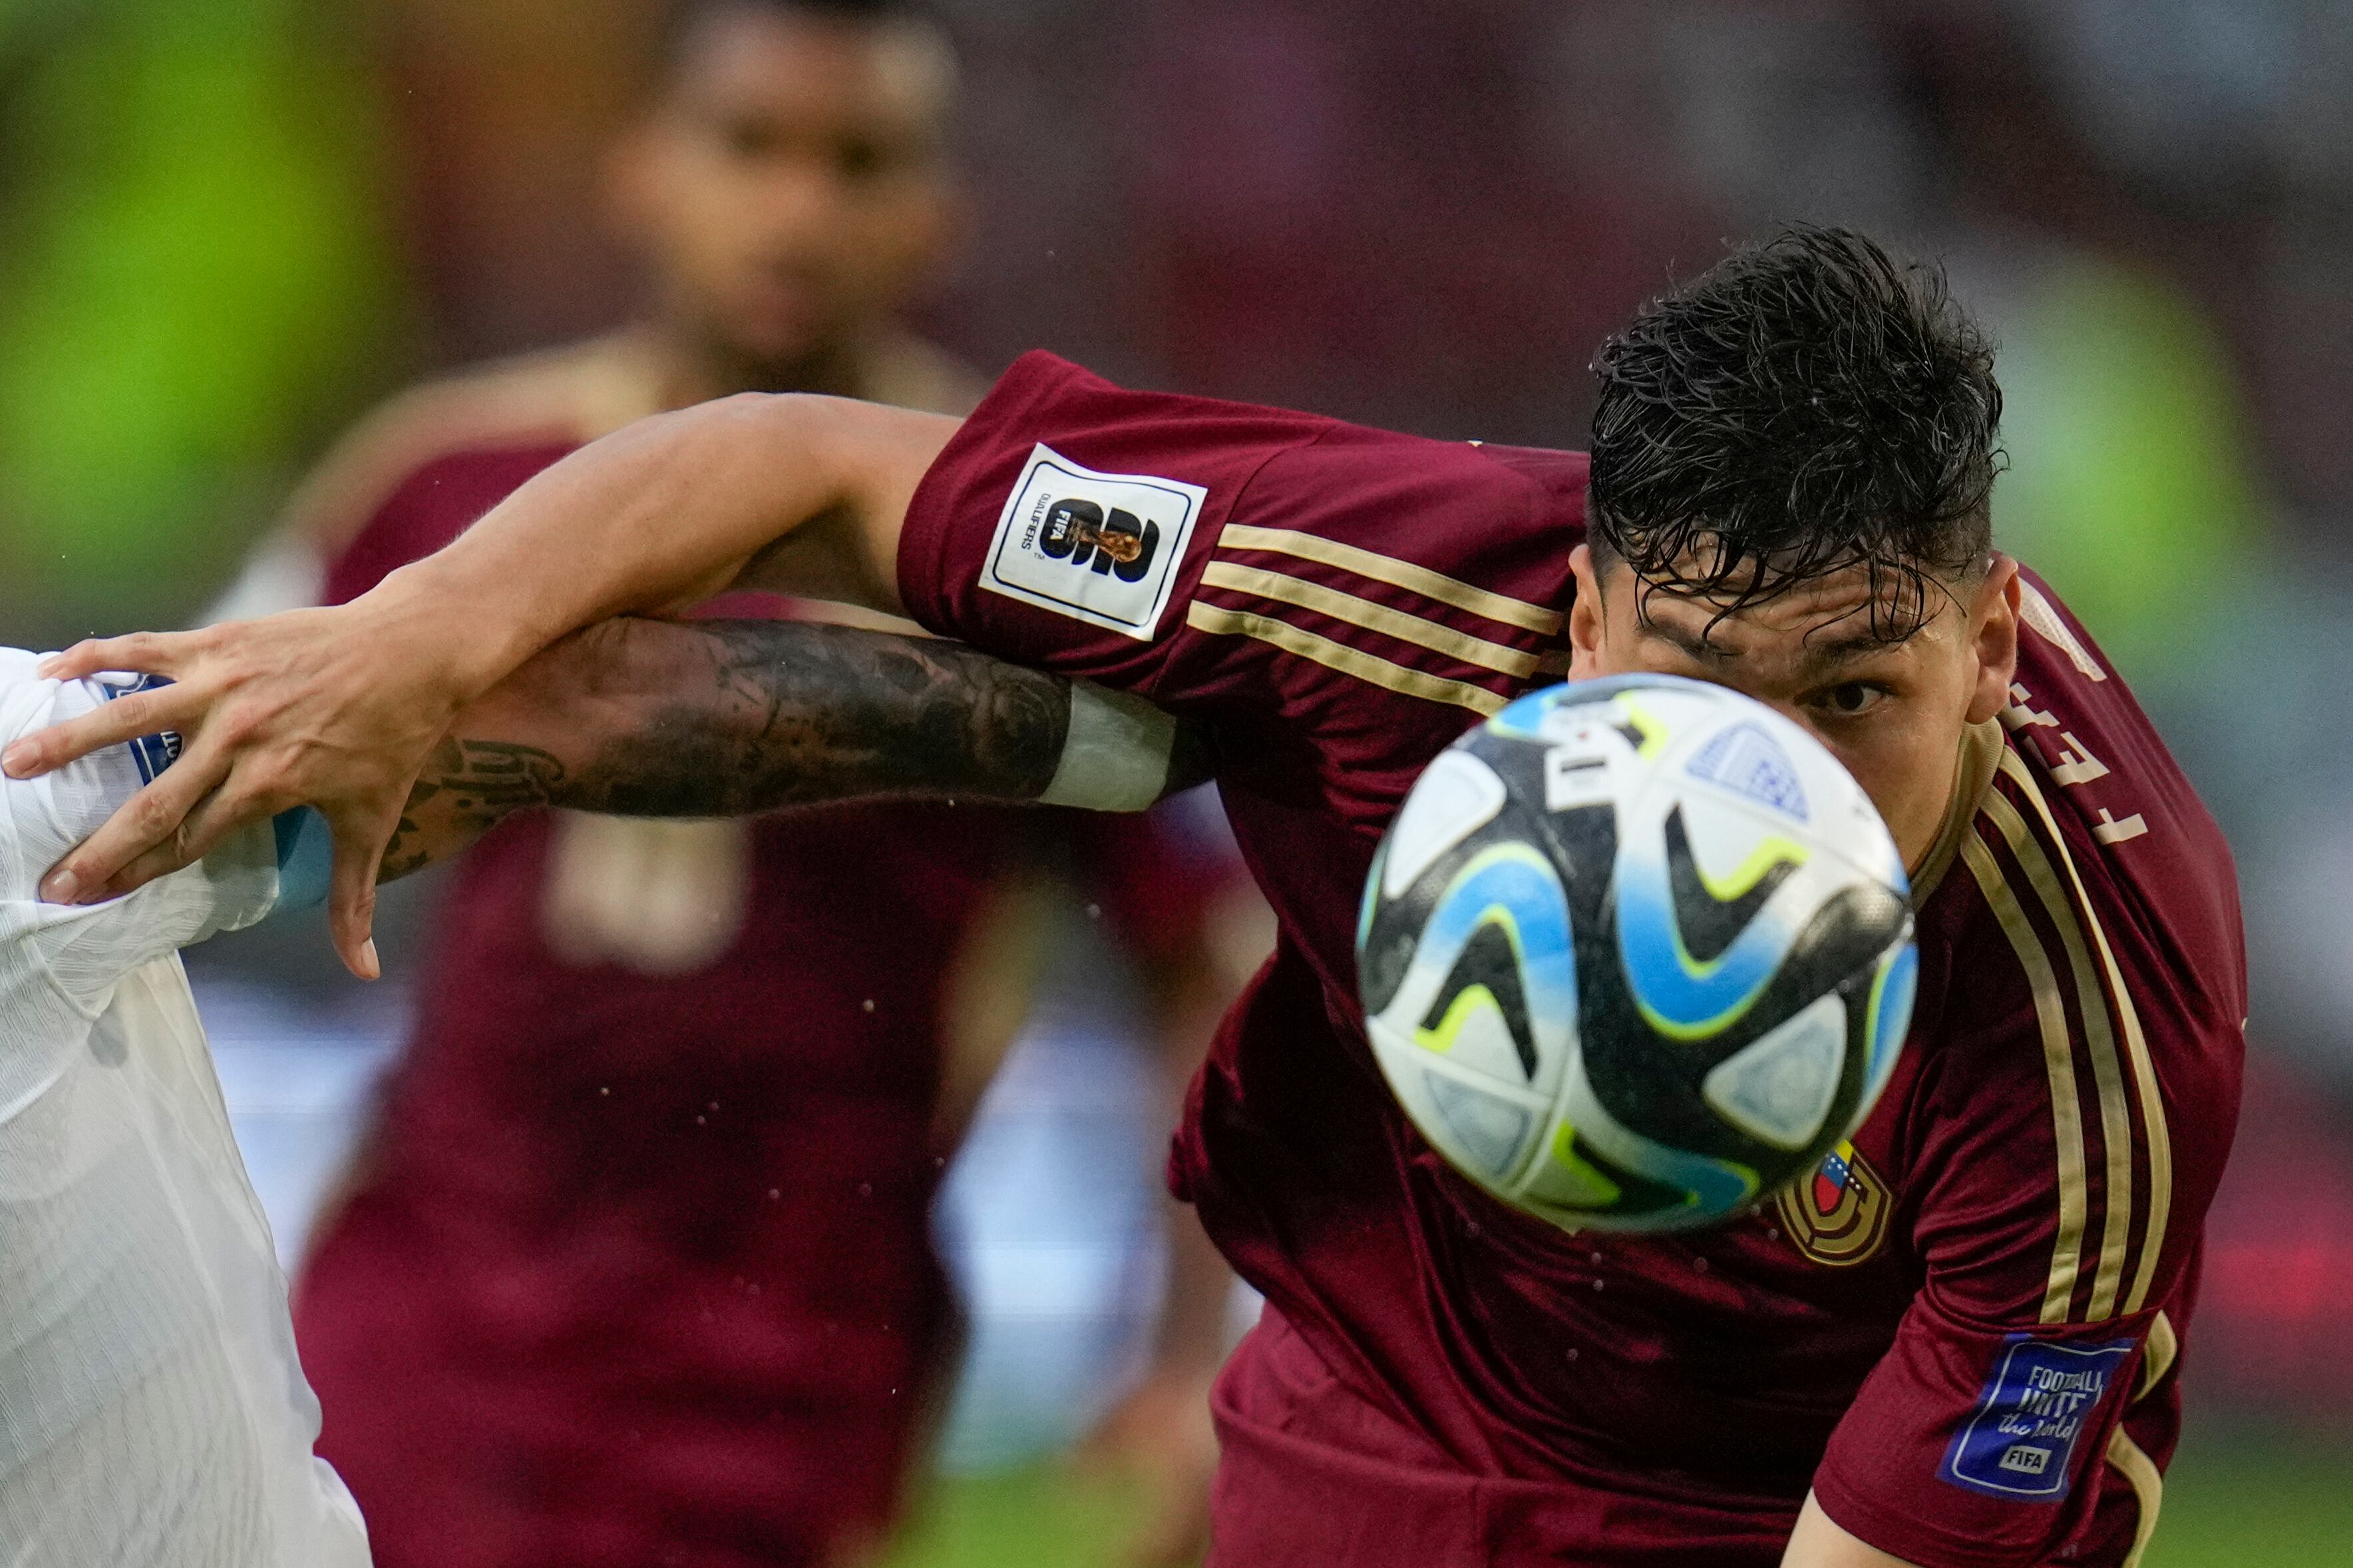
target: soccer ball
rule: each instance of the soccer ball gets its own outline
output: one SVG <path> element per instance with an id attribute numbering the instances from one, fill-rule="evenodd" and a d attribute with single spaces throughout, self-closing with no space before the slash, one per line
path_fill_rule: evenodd
<path id="1" fill-rule="evenodd" d="M 1379 849 L 1361 906 L 1356 952 L 1368 1034 L 1384 1076 L 1417 1128 L 1452 1166 L 1502 1200 L 1569 1228 L 1677 1231 L 1724 1219 L 1797 1180 L 1862 1121 L 1891 1073 L 1909 1023 L 1916 970 L 1905 869 L 1882 819 L 1853 778 L 1801 727 L 1722 686 L 1644 675 L 1556 687 L 1515 701 L 1439 756 L 1416 784 Z"/>

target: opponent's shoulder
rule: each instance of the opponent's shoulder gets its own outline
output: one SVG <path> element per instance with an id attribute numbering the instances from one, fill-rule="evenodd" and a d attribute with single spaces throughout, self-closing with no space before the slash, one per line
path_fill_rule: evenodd
<path id="1" fill-rule="evenodd" d="M 306 540 L 321 557 L 331 559 L 345 548 L 406 480 L 428 465 L 468 452 L 538 446 L 579 446 L 659 409 L 659 374 L 649 345 L 633 333 L 620 334 L 486 364 L 418 385 L 389 400 L 360 422 L 330 451 L 289 503 L 284 529 Z"/>

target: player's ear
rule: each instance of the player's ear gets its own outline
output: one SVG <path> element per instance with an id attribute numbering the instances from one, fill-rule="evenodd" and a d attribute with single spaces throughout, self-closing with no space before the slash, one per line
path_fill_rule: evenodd
<path id="1" fill-rule="evenodd" d="M 1606 626 L 1598 570 L 1589 547 L 1581 543 L 1573 551 L 1570 562 L 1575 585 L 1575 595 L 1567 621 L 1570 647 L 1569 679 L 1580 680 L 1601 675 L 1600 655 Z"/>
<path id="2" fill-rule="evenodd" d="M 2017 665 L 2021 594 L 2018 564 L 2011 557 L 1997 552 L 1969 605 L 1969 651 L 1976 671 L 1967 719 L 1972 725 L 1992 719 L 2007 707 Z"/>

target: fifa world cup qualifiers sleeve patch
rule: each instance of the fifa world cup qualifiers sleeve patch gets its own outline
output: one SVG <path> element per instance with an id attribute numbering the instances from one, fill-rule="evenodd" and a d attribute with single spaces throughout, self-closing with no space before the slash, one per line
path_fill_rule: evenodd
<path id="1" fill-rule="evenodd" d="M 2083 1345 L 2056 1342 L 2021 1333 L 2004 1339 L 1978 1400 L 1953 1436 L 1937 1475 L 1945 1481 L 1981 1495 L 2028 1501 L 2060 1501 L 2069 1489 L 2076 1445 L 2084 1433 L 2095 1426 L 2098 1412 L 2137 1345 L 2132 1340 Z"/>
<path id="2" fill-rule="evenodd" d="M 1041 444 L 1037 446 L 1004 508 L 979 579 L 982 588 L 1144 642 L 1155 638 L 1208 492 L 1201 486 L 1154 476 L 1105 474 L 1081 467 Z"/>

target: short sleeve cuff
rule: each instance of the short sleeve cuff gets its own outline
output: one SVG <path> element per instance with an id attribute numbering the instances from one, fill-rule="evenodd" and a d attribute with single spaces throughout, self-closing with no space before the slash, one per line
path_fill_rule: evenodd
<path id="1" fill-rule="evenodd" d="M 949 597 L 953 578 L 952 533 L 961 521 L 969 524 L 973 496 L 980 489 L 1008 431 L 1022 428 L 1034 410 L 1068 383 L 1088 373 L 1049 353 L 1034 350 L 1015 362 L 958 429 L 918 485 L 902 528 L 897 564 L 900 596 L 910 616 L 936 636 L 959 636 Z M 986 507 L 985 523 L 994 525 L 996 507 Z"/>

